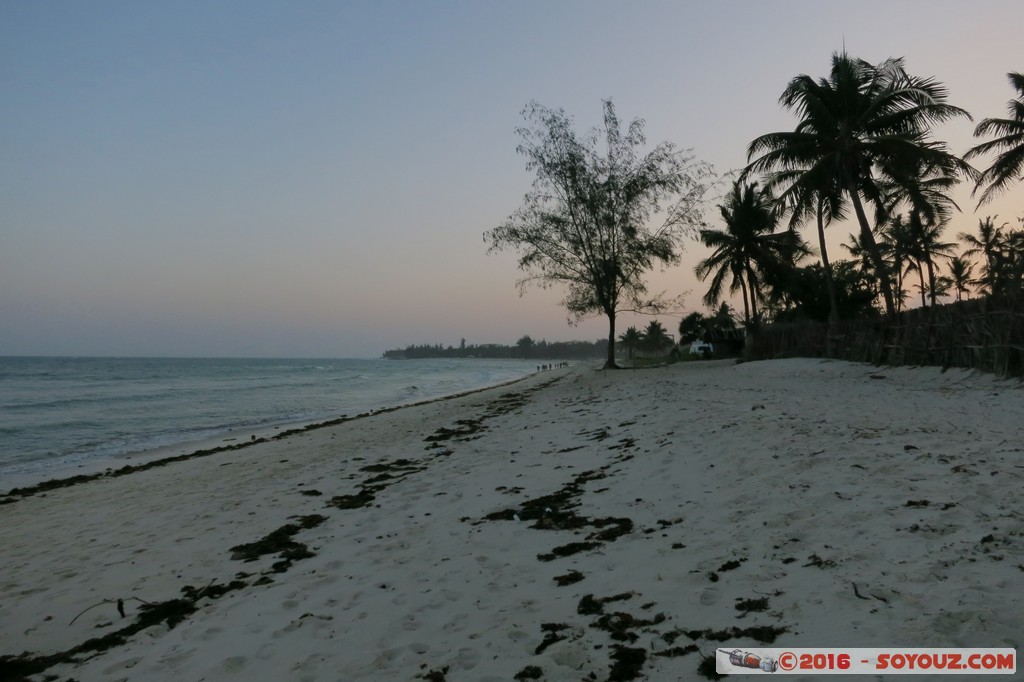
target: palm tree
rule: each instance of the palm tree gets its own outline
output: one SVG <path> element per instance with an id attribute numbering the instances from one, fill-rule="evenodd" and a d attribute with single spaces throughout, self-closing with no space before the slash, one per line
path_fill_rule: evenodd
<path id="1" fill-rule="evenodd" d="M 883 232 L 886 242 L 885 247 L 889 253 L 897 283 L 897 292 L 902 290 L 902 274 L 899 269 L 904 267 L 906 273 L 917 272 L 919 280 L 919 287 L 922 297 L 922 306 L 926 306 L 925 293 L 930 291 L 930 304 L 936 306 L 936 297 L 943 294 L 944 290 L 937 286 L 937 277 L 935 267 L 935 258 L 940 256 L 952 259 L 954 244 L 941 241 L 942 225 L 923 225 L 919 215 L 912 214 L 905 221 L 902 215 L 897 215 Z M 927 284 L 923 281 L 927 273 Z"/>
<path id="2" fill-rule="evenodd" d="M 1024 230 L 1011 230 L 1006 236 L 1004 242 L 1004 274 L 1005 286 L 1019 292 L 1024 290 Z"/>
<path id="3" fill-rule="evenodd" d="M 937 281 L 943 277 L 936 274 L 935 257 L 953 258 L 955 243 L 941 241 L 942 226 L 921 227 L 917 233 L 918 247 L 922 254 L 928 273 L 928 288 L 930 292 L 930 302 L 932 306 L 936 305 L 936 294 L 943 295 L 949 288 L 948 282 L 944 290 Z"/>
<path id="4" fill-rule="evenodd" d="M 841 244 L 846 249 L 859 265 L 860 269 L 866 273 L 871 277 L 874 277 L 870 266 L 871 262 L 870 258 L 857 235 L 850 233 L 848 236 L 849 243 Z"/>
<path id="5" fill-rule="evenodd" d="M 649 352 L 656 353 L 660 353 L 668 346 L 672 345 L 673 342 L 666 329 L 658 320 L 651 320 L 643 332 L 643 345 Z"/>
<path id="6" fill-rule="evenodd" d="M 896 310 L 900 312 L 905 295 L 904 278 L 908 273 L 918 271 L 916 257 L 920 255 L 916 250 L 910 227 L 901 214 L 890 218 L 881 218 L 876 227 L 877 241 L 887 270 L 886 274 L 895 297 Z M 863 256 L 868 256 L 865 248 Z"/>
<path id="7" fill-rule="evenodd" d="M 712 336 L 718 334 L 731 332 L 736 329 L 736 321 L 732 310 L 728 303 L 723 301 L 714 313 L 709 319 L 709 328 Z"/>
<path id="8" fill-rule="evenodd" d="M 774 233 L 778 220 L 771 191 L 759 189 L 757 183 L 745 184 L 737 180 L 725 203 L 719 206 L 726 230 L 704 229 L 699 232 L 703 244 L 715 250 L 695 267 L 695 274 L 702 280 L 713 277 L 704 301 L 708 306 L 718 305 L 726 278 L 731 276 L 730 292 L 742 291 L 745 325 L 749 328 L 757 324 L 758 318 L 757 306 L 764 283 L 781 281 L 783 271 L 808 251 L 794 230 Z"/>
<path id="9" fill-rule="evenodd" d="M 631 360 L 635 359 L 636 351 L 641 345 L 643 337 L 639 331 L 633 326 L 631 326 L 618 338 L 627 352 L 627 359 Z"/>
<path id="10" fill-rule="evenodd" d="M 963 256 L 971 256 L 979 254 L 983 255 L 982 268 L 983 272 L 974 283 L 987 287 L 990 294 L 995 293 L 999 286 L 999 278 L 1004 239 L 1003 230 L 1007 223 L 997 227 L 995 221 L 999 216 L 989 216 L 979 221 L 977 237 L 969 233 L 963 232 L 959 233 L 958 237 L 968 248 L 963 252 Z"/>
<path id="11" fill-rule="evenodd" d="M 680 343 L 691 342 L 704 339 L 709 322 L 709 318 L 699 312 L 694 312 L 681 319 L 679 327 L 680 339 Z"/>
<path id="12" fill-rule="evenodd" d="M 969 290 L 968 285 L 972 283 L 973 271 L 973 265 L 963 256 L 955 256 L 950 261 L 950 275 L 951 283 L 957 294 L 957 301 L 962 301 L 962 293 L 967 293 L 969 298 Z"/>
<path id="13" fill-rule="evenodd" d="M 897 239 L 890 233 L 895 229 L 899 231 L 899 227 L 893 228 L 891 222 L 903 220 L 899 216 L 883 223 L 877 228 L 879 247 L 887 269 L 886 277 L 890 277 L 890 287 L 895 293 L 895 303 L 897 311 L 902 309 L 903 301 L 907 298 L 902 285 L 906 263 L 906 256 L 902 249 L 894 247 L 893 242 L 901 242 L 901 239 Z M 876 300 L 881 298 L 881 288 L 878 275 L 872 265 L 873 261 L 857 235 L 848 234 L 848 243 L 841 244 L 856 261 L 840 261 L 847 263 L 852 267 L 858 267 L 866 284 Z"/>
<path id="14" fill-rule="evenodd" d="M 934 278 L 927 286 L 927 293 L 934 307 L 937 296 L 946 296 L 953 287 L 953 279 L 941 275 Z"/>
<path id="15" fill-rule="evenodd" d="M 825 239 L 825 227 L 835 221 L 846 219 L 846 206 L 840 190 L 836 185 L 834 176 L 824 176 L 811 169 L 796 169 L 772 173 L 767 176 L 766 187 L 773 190 L 780 187 L 786 188 L 777 199 L 783 210 L 791 212 L 790 230 L 814 216 L 816 220 L 819 249 L 830 306 L 829 323 L 836 323 L 839 319 L 839 311 L 837 295 Z"/>
<path id="16" fill-rule="evenodd" d="M 907 230 L 903 236 L 909 241 L 904 248 L 911 256 L 919 275 L 923 277 L 925 267 L 928 275 L 928 289 L 931 293 L 931 304 L 936 305 L 936 288 L 935 256 L 952 257 L 954 244 L 941 241 L 942 232 L 955 211 L 959 211 L 959 207 L 949 194 L 959 181 L 957 174 L 947 167 L 927 165 L 919 167 L 912 173 L 908 182 L 884 187 L 888 197 L 882 209 L 888 213 L 903 205 L 908 206 Z M 922 281 L 921 291 L 926 290 Z"/>
<path id="17" fill-rule="evenodd" d="M 922 253 L 924 265 L 928 268 L 928 288 L 931 293 L 929 302 L 932 306 L 936 305 L 936 293 L 943 294 L 948 290 L 949 286 L 944 289 L 938 285 L 938 281 L 942 276 L 936 274 L 936 257 L 950 258 L 954 257 L 954 243 L 941 241 L 942 228 L 938 226 L 923 228 L 917 233 L 918 247 Z"/>
<path id="18" fill-rule="evenodd" d="M 949 169 L 951 173 L 974 173 L 967 164 L 950 153 L 944 143 L 929 141 L 930 126 L 958 116 L 971 117 L 966 111 L 946 103 L 946 87 L 933 79 L 910 76 L 905 70 L 903 59 L 890 59 L 876 66 L 842 53 L 833 54 L 829 77 L 816 80 L 804 74 L 792 79 L 780 98 L 780 104 L 801 116 L 794 132 L 778 132 L 757 137 L 748 147 L 748 165 L 745 172 L 800 171 L 801 175 L 810 174 L 809 187 L 835 187 L 849 198 L 860 226 L 860 239 L 878 276 L 889 317 L 895 316 L 895 301 L 880 249 L 872 236 L 862 198 L 877 205 L 884 203 L 880 183 L 902 185 L 913 180 L 911 171 L 926 164 Z"/>
<path id="19" fill-rule="evenodd" d="M 977 181 L 972 197 L 983 185 L 987 185 L 978 203 L 979 207 L 989 201 L 1005 189 L 1010 182 L 1024 178 L 1024 73 L 1012 72 L 1007 74 L 1012 87 L 1018 92 L 1017 97 L 1008 102 L 1009 118 L 985 118 L 977 126 L 974 132 L 975 137 L 993 134 L 998 137 L 973 147 L 964 155 L 968 159 L 993 151 L 999 152 L 991 166 L 981 173 Z"/>

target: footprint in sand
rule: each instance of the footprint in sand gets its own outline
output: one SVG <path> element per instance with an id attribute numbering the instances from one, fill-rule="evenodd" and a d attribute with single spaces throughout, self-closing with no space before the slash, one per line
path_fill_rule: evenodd
<path id="1" fill-rule="evenodd" d="M 550 658 L 556 664 L 577 671 L 589 662 L 589 652 L 586 644 L 581 640 L 560 643 L 560 646 L 551 648 Z"/>
<path id="2" fill-rule="evenodd" d="M 242 670 L 246 665 L 247 661 L 247 657 L 241 656 L 235 656 L 224 659 L 221 664 L 221 669 L 225 672 L 233 673 Z"/>
<path id="3" fill-rule="evenodd" d="M 529 640 L 532 636 L 524 630 L 518 629 L 514 629 L 508 632 L 508 636 L 513 642 L 518 643 L 522 642 L 525 640 Z"/>
<path id="4" fill-rule="evenodd" d="M 470 618 L 469 614 L 463 613 L 459 613 L 454 616 L 454 618 L 447 623 L 441 629 L 446 632 L 452 632 L 456 633 L 464 631 L 467 627 L 466 622 Z"/>
<path id="5" fill-rule="evenodd" d="M 189 661 L 192 661 L 197 649 L 182 649 L 176 646 L 174 653 L 166 655 L 160 657 L 158 662 L 161 667 L 169 669 Z"/>
<path id="6" fill-rule="evenodd" d="M 460 667 L 464 670 L 470 670 L 476 667 L 479 663 L 481 659 L 480 653 L 475 650 L 466 648 L 461 648 L 455 662 Z"/>
<path id="7" fill-rule="evenodd" d="M 407 645 L 407 647 L 417 655 L 423 655 L 430 651 L 430 647 L 426 644 L 421 642 L 414 642 Z"/>
<path id="8" fill-rule="evenodd" d="M 381 650 L 376 657 L 372 665 L 376 669 L 382 669 L 387 667 L 395 660 L 399 658 L 404 647 L 395 647 Z"/>
<path id="9" fill-rule="evenodd" d="M 132 657 L 118 662 L 104 669 L 103 672 L 106 675 L 114 675 L 126 671 L 136 666 L 142 659 L 138 657 Z"/>
<path id="10" fill-rule="evenodd" d="M 704 606 L 710 606 L 719 602 L 721 598 L 721 595 L 719 590 L 715 588 L 704 589 L 699 598 L 700 603 Z"/>
<path id="11" fill-rule="evenodd" d="M 277 645 L 268 643 L 260 647 L 255 654 L 256 659 L 263 661 L 273 660 L 278 654 Z"/>
<path id="12" fill-rule="evenodd" d="M 212 626 L 207 628 L 200 634 L 200 640 L 207 641 L 212 639 L 224 631 L 223 627 L 216 626 Z"/>

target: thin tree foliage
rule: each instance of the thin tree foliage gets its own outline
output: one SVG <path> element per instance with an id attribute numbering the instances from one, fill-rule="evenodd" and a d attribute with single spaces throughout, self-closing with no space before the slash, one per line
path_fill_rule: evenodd
<path id="1" fill-rule="evenodd" d="M 644 121 L 635 118 L 623 131 L 611 100 L 603 101 L 603 125 L 583 135 L 577 134 L 567 113 L 532 102 L 522 111 L 527 125 L 516 129 L 521 141 L 516 151 L 527 158 L 527 169 L 536 175 L 522 205 L 503 224 L 483 234 L 490 251 L 512 250 L 519 254 L 518 266 L 526 275 L 517 283 L 522 292 L 529 284 L 543 287 L 564 286 L 567 293 L 562 303 L 576 322 L 593 315 L 605 315 L 609 321 L 608 367 L 614 367 L 615 320 L 622 311 L 659 312 L 668 304 L 663 296 L 649 294 L 643 276 L 655 267 L 677 264 L 683 239 L 704 226 L 705 199 L 715 179 L 711 166 L 666 141 L 645 152 Z"/>

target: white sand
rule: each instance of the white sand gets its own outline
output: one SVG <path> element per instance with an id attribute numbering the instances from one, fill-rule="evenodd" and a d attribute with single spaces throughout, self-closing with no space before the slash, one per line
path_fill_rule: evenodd
<path id="1" fill-rule="evenodd" d="M 57 653 L 133 623 L 140 603 L 176 599 L 185 585 L 227 584 L 241 571 L 247 586 L 214 599 L 200 596 L 197 611 L 172 629 L 161 623 L 130 636 L 126 643 L 39 674 L 93 680 L 413 680 L 447 668 L 447 680 L 509 680 L 527 666 L 539 666 L 548 680 L 609 679 L 616 645 L 646 650 L 641 676 L 652 680 L 699 679 L 700 652 L 670 658 L 654 654 L 695 643 L 707 656 L 718 646 L 759 646 L 749 635 L 713 642 L 690 631 L 767 626 L 786 628 L 771 647 L 1020 647 L 1024 628 L 1024 387 L 957 370 L 883 368 L 814 359 L 738 364 L 722 362 L 687 363 L 663 369 L 603 373 L 582 368 L 546 373 L 505 388 L 382 414 L 252 447 L 28 497 L 0 507 L 0 655 Z M 568 525 L 575 519 L 629 518 L 633 530 L 591 549 L 545 562 L 537 556 L 617 526 L 537 530 L 525 503 L 563 489 L 576 480 L 579 486 L 540 525 Z M 293 536 L 316 556 L 297 560 L 283 573 L 271 573 L 276 554 L 249 563 L 232 559 L 232 546 L 255 541 L 301 516 L 316 514 L 327 520 Z M 411 469 L 390 470 L 370 506 L 344 510 L 326 505 L 333 496 L 352 495 L 378 473 L 360 467 L 406 459 Z M 631 593 L 602 607 L 611 618 L 577 612 L 585 594 L 597 598 Z M 481 431 L 436 442 L 424 441 L 439 429 L 473 429 L 457 419 L 480 420 Z M 536 653 L 546 634 L 541 624 L 562 624 L 559 641 Z M 768 608 L 743 615 L 736 601 L 763 598 Z M 105 603 L 68 622 L 92 604 L 125 598 L 126 619 Z M 481 520 L 502 510 L 519 512 L 522 520 Z M 553 579 L 575 570 L 584 578 L 561 587 Z M 526 399 L 493 403 L 510 392 Z M 273 583 L 251 585 L 265 573 Z"/>

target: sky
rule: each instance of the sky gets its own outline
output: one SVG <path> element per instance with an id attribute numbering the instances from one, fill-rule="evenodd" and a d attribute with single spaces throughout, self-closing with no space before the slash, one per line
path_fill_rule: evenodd
<path id="1" fill-rule="evenodd" d="M 902 55 L 910 74 L 935 77 L 949 88 L 949 101 L 980 118 L 1004 115 L 1013 93 L 1005 73 L 1024 70 L 1019 34 L 1024 8 L 1020 0 L 870 0 L 839 2 L 523 0 L 496 2 L 301 1 L 37 2 L 5 0 L 0 12 L 0 355 L 371 357 L 411 343 L 513 343 L 524 334 L 549 341 L 606 337 L 603 317 L 570 327 L 557 289 L 518 291 L 515 255 L 488 255 L 481 235 L 518 209 L 533 179 L 515 150 L 522 109 L 531 100 L 568 112 L 581 132 L 600 123 L 601 100 L 612 97 L 621 120 L 645 119 L 648 143 L 673 142 L 723 172 L 743 167 L 748 143 L 762 133 L 793 129 L 797 119 L 777 104 L 783 88 L 795 75 L 827 76 L 831 54 L 840 49 L 871 62 Z M 707 250 L 690 240 L 679 266 L 650 274 L 650 289 L 685 296 L 687 310 L 701 310 L 704 288 L 692 271 Z M 1014 223 L 1024 212 L 1024 182 L 976 213 L 966 184 L 956 196 L 964 213 L 953 219 L 950 231 L 973 230 L 985 214 Z M 973 122 L 946 123 L 934 133 L 960 154 L 973 145 Z M 832 258 L 853 227 L 829 227 Z M 681 315 L 658 318 L 673 332 Z M 649 321 L 626 315 L 618 328 Z"/>

